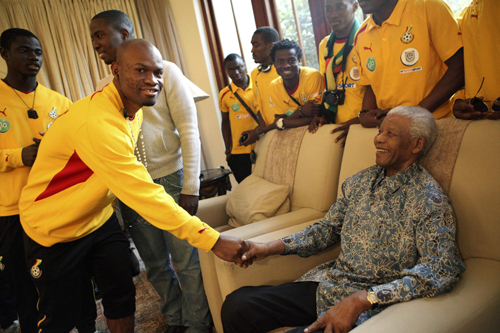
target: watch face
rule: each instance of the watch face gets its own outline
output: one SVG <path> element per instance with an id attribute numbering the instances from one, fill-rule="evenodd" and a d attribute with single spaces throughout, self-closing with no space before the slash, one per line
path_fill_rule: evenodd
<path id="1" fill-rule="evenodd" d="M 369 301 L 373 304 L 376 303 L 378 303 L 378 300 L 375 294 L 376 293 L 370 292 L 369 292 L 367 296 Z"/>

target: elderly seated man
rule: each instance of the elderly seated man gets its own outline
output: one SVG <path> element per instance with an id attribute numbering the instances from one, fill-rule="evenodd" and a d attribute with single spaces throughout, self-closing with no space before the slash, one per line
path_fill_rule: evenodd
<path id="1" fill-rule="evenodd" d="M 337 259 L 323 264 L 309 271 L 296 282 L 275 286 L 243 287 L 228 295 L 222 307 L 222 319 L 225 333 L 266 332 L 281 327 L 303 327 L 288 332 L 347 332 L 392 304 L 424 297 L 431 297 L 451 291 L 464 269 L 455 240 L 455 219 L 449 198 L 427 170 L 418 164 L 417 159 L 429 150 L 437 135 L 437 126 L 431 113 L 421 107 L 399 106 L 390 111 L 382 123 L 374 141 L 376 149 L 376 165 L 362 171 L 343 182 L 341 195 L 322 220 L 293 235 L 267 243 L 247 242 L 247 251 L 243 256 L 245 266 L 270 255 L 281 254 L 296 254 L 302 257 L 308 257 L 340 242 L 342 251 Z"/>

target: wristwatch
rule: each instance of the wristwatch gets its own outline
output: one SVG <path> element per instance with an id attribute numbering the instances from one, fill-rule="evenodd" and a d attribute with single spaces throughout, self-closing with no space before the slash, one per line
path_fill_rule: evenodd
<path id="1" fill-rule="evenodd" d="M 280 130 L 284 130 L 285 128 L 283 118 L 279 118 L 276 123 L 277 129 Z"/>
<path id="2" fill-rule="evenodd" d="M 371 304 L 373 309 L 377 308 L 379 304 L 379 301 L 375 293 L 371 291 L 368 291 L 367 294 L 367 299 Z"/>

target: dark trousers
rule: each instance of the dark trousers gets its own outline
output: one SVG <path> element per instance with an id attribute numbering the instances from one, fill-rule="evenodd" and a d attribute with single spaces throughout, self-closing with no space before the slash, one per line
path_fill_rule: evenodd
<path id="1" fill-rule="evenodd" d="M 276 286 L 242 287 L 227 296 L 222 308 L 221 314 L 224 333 L 264 333 L 282 327 L 295 327 L 299 326 L 304 328 L 290 331 L 291 332 L 303 332 L 303 329 L 310 325 L 317 319 L 316 306 L 316 293 L 318 282 L 294 282 Z"/>
<path id="2" fill-rule="evenodd" d="M 5 329 L 12 325 L 15 320 L 17 320 L 17 314 L 15 308 L 15 299 L 12 288 L 8 284 L 4 277 L 0 273 L 0 328 Z"/>
<path id="3" fill-rule="evenodd" d="M 0 217 L 0 272 L 12 289 L 15 296 L 16 302 L 15 310 L 19 316 L 19 323 L 23 333 L 33 333 L 38 332 L 37 326 L 38 312 L 37 308 L 38 294 L 34 284 L 31 280 L 29 272 L 26 263 L 23 242 L 23 231 L 18 214 L 12 216 L 4 216 Z"/>
<path id="4" fill-rule="evenodd" d="M 250 158 L 250 154 L 231 154 L 228 161 L 227 161 L 230 168 L 238 184 L 251 174 L 252 168 L 252 164 Z"/>
<path id="5" fill-rule="evenodd" d="M 37 243 L 25 235 L 25 249 L 28 265 L 31 269 L 32 279 L 40 294 L 39 306 L 40 314 L 39 328 L 41 332 L 48 333 L 68 332 L 79 323 L 88 323 L 90 318 L 96 316 L 95 303 L 93 299 L 93 289 L 90 283 L 90 277 L 94 276 L 102 295 L 102 301 L 105 316 L 110 319 L 118 319 L 132 315 L 135 311 L 135 288 L 133 284 L 128 251 L 129 242 L 122 231 L 114 213 L 107 222 L 97 230 L 82 238 L 69 242 L 55 244 L 50 247 L 45 247 Z M 77 326 L 79 333 L 83 331 Z"/>

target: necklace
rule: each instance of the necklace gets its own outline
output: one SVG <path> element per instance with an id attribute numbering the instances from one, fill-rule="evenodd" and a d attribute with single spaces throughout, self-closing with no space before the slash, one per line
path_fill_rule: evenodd
<path id="1" fill-rule="evenodd" d="M 15 89 L 11 87 L 15 93 L 21 100 L 29 109 L 28 110 L 27 112 L 30 119 L 38 119 L 38 115 L 36 110 L 33 109 L 34 107 L 36 96 L 36 87 L 34 93 L 33 104 L 31 108 L 30 109 L 29 107 L 20 96 Z"/>
<path id="2" fill-rule="evenodd" d="M 135 145 L 135 154 L 139 162 L 144 165 L 144 166 L 147 170 L 147 160 L 144 139 L 142 132 L 141 124 L 138 118 L 139 132 L 139 137 L 137 141 L 135 140 L 135 136 L 130 119 L 131 118 L 127 117 L 128 125 L 132 135 L 133 141 L 136 142 Z M 139 140 L 140 138 L 142 149 L 142 156 L 139 148 Z M 124 114 L 126 114 L 126 112 L 124 109 Z"/>

